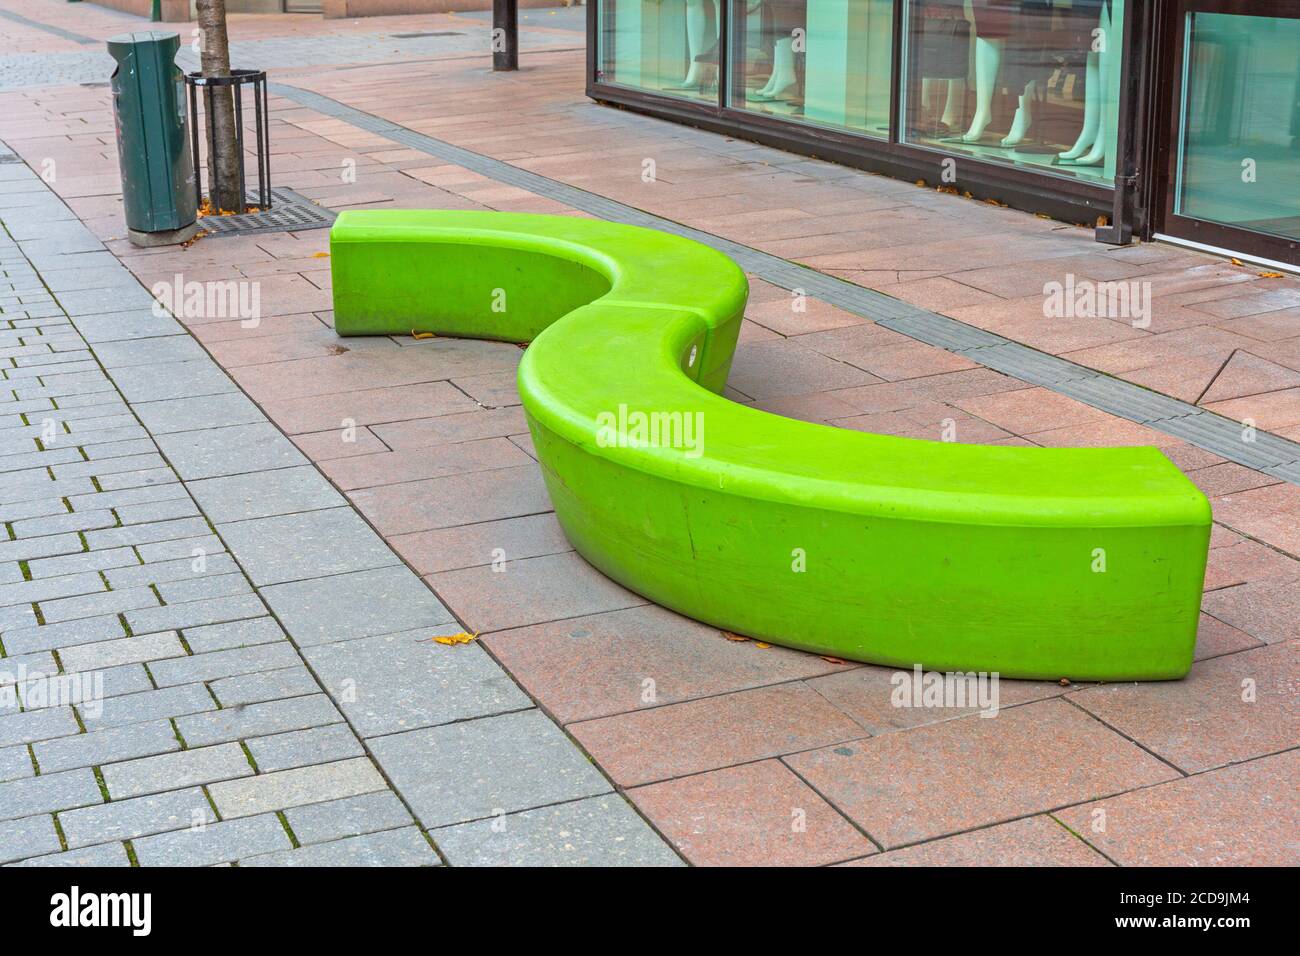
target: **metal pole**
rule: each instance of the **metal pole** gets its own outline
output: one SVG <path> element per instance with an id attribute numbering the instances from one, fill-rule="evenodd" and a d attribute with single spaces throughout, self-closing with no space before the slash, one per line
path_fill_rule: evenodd
<path id="1" fill-rule="evenodd" d="M 493 28 L 492 35 L 493 67 L 494 71 L 513 71 L 518 69 L 518 0 L 493 0 Z"/>

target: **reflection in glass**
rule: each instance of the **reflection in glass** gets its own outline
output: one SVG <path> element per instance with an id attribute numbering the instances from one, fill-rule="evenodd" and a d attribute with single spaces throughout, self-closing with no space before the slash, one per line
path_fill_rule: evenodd
<path id="1" fill-rule="evenodd" d="M 731 0 L 733 78 L 729 88 L 731 107 L 848 129 L 883 138 L 888 136 L 892 60 L 893 0 Z"/>
<path id="2" fill-rule="evenodd" d="M 1183 120 L 1176 194 L 1177 214 L 1290 238 L 1300 238 L 1300 154 L 1296 150 L 1300 129 L 1300 20 L 1222 14 L 1190 13 L 1185 54 Z"/>
<path id="3" fill-rule="evenodd" d="M 907 0 L 903 139 L 960 154 L 1019 165 L 1051 167 L 1056 173 L 1100 181 L 1113 181 L 1124 0 Z"/>
<path id="4" fill-rule="evenodd" d="M 719 36 L 718 0 L 602 0 L 599 10 L 599 59 L 602 81 L 635 88 L 716 103 Z"/>

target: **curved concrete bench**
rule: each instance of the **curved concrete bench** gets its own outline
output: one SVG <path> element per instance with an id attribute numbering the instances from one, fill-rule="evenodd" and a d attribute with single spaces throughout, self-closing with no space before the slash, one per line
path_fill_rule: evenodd
<path id="1" fill-rule="evenodd" d="M 353 211 L 338 217 L 331 239 L 336 328 L 341 335 L 408 334 L 413 331 L 531 343 L 520 364 L 517 384 L 557 517 L 577 551 L 610 578 L 658 603 L 721 628 L 808 651 L 888 665 L 1050 679 L 1161 679 L 1182 677 L 1191 665 L 1212 515 L 1206 498 L 1155 448 L 1049 449 L 953 444 L 867 434 L 783 418 L 721 398 L 747 297 L 747 280 L 730 258 L 697 243 L 658 232 L 579 218 L 456 211 Z"/>

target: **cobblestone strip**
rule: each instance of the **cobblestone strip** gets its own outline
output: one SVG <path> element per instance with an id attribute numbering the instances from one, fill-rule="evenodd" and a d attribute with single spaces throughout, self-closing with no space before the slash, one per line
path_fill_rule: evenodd
<path id="1" fill-rule="evenodd" d="M 446 834 L 460 863 L 680 863 L 679 859 L 613 788 L 586 756 L 476 643 L 447 647 L 430 640 L 463 629 L 451 613 L 225 373 L 27 166 L 0 163 L 0 691 L 0 863 L 157 865 L 437 865 L 434 844 Z"/>

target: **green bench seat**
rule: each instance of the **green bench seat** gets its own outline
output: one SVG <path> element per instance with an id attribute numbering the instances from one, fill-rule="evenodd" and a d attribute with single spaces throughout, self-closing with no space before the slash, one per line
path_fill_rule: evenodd
<path id="1" fill-rule="evenodd" d="M 862 433 L 782 418 L 721 397 L 749 293 L 745 275 L 729 258 L 703 245 L 665 233 L 581 218 L 483 212 L 382 210 L 343 212 L 331 231 L 335 325 L 342 336 L 423 332 L 530 343 L 519 366 L 518 388 L 557 519 L 577 551 L 608 577 L 660 604 L 726 630 L 821 654 L 907 668 L 996 672 L 1008 677 L 1122 680 L 1179 678 L 1190 669 L 1212 520 L 1206 497 L 1155 448 L 1048 449 L 944 443 Z"/>

